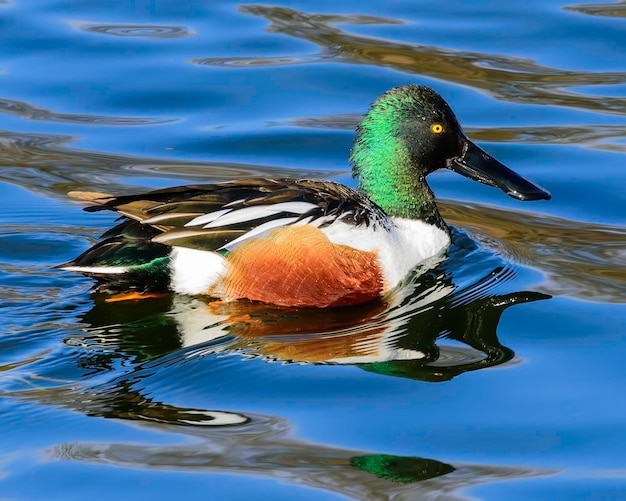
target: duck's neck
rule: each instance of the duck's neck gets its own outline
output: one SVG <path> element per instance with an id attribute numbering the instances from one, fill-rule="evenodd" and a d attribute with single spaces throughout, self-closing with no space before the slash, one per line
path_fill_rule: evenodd
<path id="1" fill-rule="evenodd" d="M 409 153 L 400 140 L 393 141 L 373 142 L 362 140 L 356 142 L 351 153 L 351 160 L 353 164 L 353 174 L 358 177 L 358 186 L 370 199 L 378 205 L 390 216 L 421 220 L 439 227 L 443 229 L 447 228 L 437 209 L 433 192 L 426 182 L 424 175 L 417 173 L 410 157 Z"/>

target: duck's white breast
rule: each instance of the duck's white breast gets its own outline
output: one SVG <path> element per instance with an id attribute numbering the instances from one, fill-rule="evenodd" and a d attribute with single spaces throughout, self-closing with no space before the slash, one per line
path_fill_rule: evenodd
<path id="1" fill-rule="evenodd" d="M 439 255 L 450 245 L 450 235 L 442 229 L 419 220 L 399 218 L 391 218 L 393 225 L 387 229 L 377 225 L 367 226 L 363 225 L 355 227 L 339 220 L 322 229 L 331 242 L 349 246 L 360 250 L 377 252 L 385 278 L 387 290 L 393 288 L 417 265 L 428 258 Z"/>

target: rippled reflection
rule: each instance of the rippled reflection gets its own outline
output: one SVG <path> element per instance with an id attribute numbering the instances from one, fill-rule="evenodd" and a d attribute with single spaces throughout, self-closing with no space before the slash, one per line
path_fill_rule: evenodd
<path id="1" fill-rule="evenodd" d="M 484 141 L 523 144 L 567 144 L 602 150 L 626 153 L 626 126 L 618 125 L 579 125 L 577 126 L 551 126 L 513 127 L 466 128 L 466 132 L 475 140 Z"/>
<path id="2" fill-rule="evenodd" d="M 614 114 L 626 114 L 626 99 L 620 97 L 590 96 L 574 91 L 576 87 L 599 85 L 621 85 L 626 83 L 626 72 L 596 72 L 572 71 L 543 66 L 530 59 L 511 56 L 458 50 L 439 47 L 398 42 L 361 36 L 338 28 L 335 24 L 348 25 L 360 23 L 351 16 L 328 15 L 302 12 L 290 8 L 259 5 L 246 5 L 238 8 L 244 13 L 265 18 L 270 22 L 268 31 L 307 40 L 319 46 L 321 50 L 318 54 L 307 56 L 308 62 L 329 61 L 347 63 L 370 64 L 379 67 L 389 67 L 404 73 L 417 74 L 480 89 L 499 99 L 515 102 L 564 106 Z M 221 65 L 254 66 L 260 64 L 258 58 L 197 58 L 191 62 L 204 65 Z M 262 57 L 262 64 L 272 64 L 272 58 Z M 397 21 L 382 18 L 378 22 L 383 24 Z M 294 62 L 303 62 L 299 56 L 294 58 Z"/>
<path id="3" fill-rule="evenodd" d="M 626 17 L 626 1 L 618 1 L 616 2 L 581 4 L 573 5 L 564 7 L 565 10 L 596 16 L 615 17 Z"/>
<path id="4" fill-rule="evenodd" d="M 310 171 L 230 162 L 180 162 L 166 159 L 88 151 L 69 147 L 64 144 L 76 140 L 71 136 L 52 134 L 21 133 L 9 131 L 0 131 L 0 155 L 3 159 L 0 180 L 25 187 L 32 191 L 52 195 L 61 196 L 65 199 L 68 191 L 107 184 L 107 189 L 120 193 L 128 192 L 131 188 L 125 183 L 114 180 L 148 175 L 153 177 L 182 178 L 189 182 L 207 182 L 250 177 L 276 177 L 297 176 L 327 178 L 332 174 L 328 171 L 311 169 Z"/>
<path id="5" fill-rule="evenodd" d="M 119 37 L 136 37 L 145 38 L 168 39 L 184 38 L 196 35 L 194 31 L 186 27 L 182 26 L 149 25 L 133 24 L 103 23 L 93 23 L 81 21 L 70 21 L 69 24 L 75 29 L 88 32 Z"/>
<path id="6" fill-rule="evenodd" d="M 164 434 L 174 434 L 185 437 L 189 443 L 161 446 L 126 443 L 79 442 L 55 446 L 47 454 L 54 459 L 68 460 L 125 467 L 194 472 L 248 475 L 275 478 L 285 482 L 321 489 L 356 499 L 438 499 L 442 496 L 449 500 L 468 499 L 459 492 L 469 486 L 501 480 L 543 476 L 556 473 L 548 469 L 471 464 L 450 464 L 429 458 L 371 453 L 305 442 L 293 437 L 290 423 L 274 416 L 250 415 L 247 424 L 228 428 L 186 427 L 169 425 L 141 424 L 144 428 L 155 429 Z"/>
<path id="7" fill-rule="evenodd" d="M 122 117 L 79 114 L 63 113 L 54 111 L 21 101 L 13 100 L 4 98 L 0 98 L 0 113 L 4 113 L 31 120 L 74 124 L 81 125 L 116 126 L 130 126 L 160 124 L 172 122 L 176 120 L 164 118 L 136 117 Z"/>
<path id="8" fill-rule="evenodd" d="M 419 285 L 428 289 L 426 296 L 413 296 L 410 300 L 376 304 L 354 311 L 338 311 L 323 315 L 318 312 L 273 310 L 250 304 L 209 304 L 198 302 L 174 305 L 172 313 L 179 329 L 183 346 L 194 348 L 187 351 L 187 356 L 207 355 L 212 353 L 235 352 L 247 357 L 261 357 L 268 361 L 347 364 L 384 375 L 432 381 L 448 380 L 464 372 L 501 364 L 513 359 L 513 352 L 498 341 L 496 329 L 501 314 L 508 306 L 547 297 L 530 292 L 478 299 L 468 304 L 457 305 L 459 298 L 449 286 L 433 283 L 437 278 L 430 276 Z M 465 343 L 464 347 L 445 345 L 445 339 Z M 445 337 L 441 346 L 435 341 Z M 499 270 L 494 270 L 494 281 Z M 461 295 L 472 295 L 468 290 Z"/>
<path id="9" fill-rule="evenodd" d="M 180 408 L 153 400 L 133 390 L 130 385 L 119 384 L 79 391 L 74 388 L 47 388 L 42 385 L 38 388 L 12 393 L 12 397 L 38 402 L 44 405 L 65 407 L 88 415 L 131 420 L 137 426 L 164 436 L 177 437 L 177 442 L 160 445 L 130 442 L 79 441 L 52 446 L 45 451 L 46 459 L 59 460 L 176 472 L 221 473 L 279 479 L 284 482 L 316 488 L 358 499 L 430 499 L 442 496 L 451 500 L 468 499 L 459 492 L 469 486 L 509 479 L 517 479 L 550 475 L 557 472 L 543 468 L 443 462 L 435 459 L 416 456 L 402 456 L 349 449 L 304 441 L 296 437 L 291 423 L 281 417 L 254 413 Z"/>
<path id="10" fill-rule="evenodd" d="M 526 214 L 521 218 L 520 213 L 500 208 L 495 211 L 477 204 L 448 201 L 439 204 L 442 215 L 450 224 L 466 228 L 476 234 L 489 237 L 494 246 L 501 247 L 513 261 L 530 265 L 542 270 L 547 276 L 547 281 L 538 286 L 542 291 L 555 295 L 566 295 L 592 301 L 611 303 L 626 303 L 626 229 L 622 227 L 578 222 L 542 215 Z"/>
<path id="11" fill-rule="evenodd" d="M 259 476 L 321 489 L 359 499 L 419 499 L 443 496 L 447 499 L 468 499 L 459 492 L 469 486 L 503 480 L 551 475 L 556 471 L 540 468 L 444 462 L 436 459 L 417 456 L 401 456 L 314 443 L 298 439 L 290 422 L 280 417 L 249 412 L 214 409 L 199 409 L 178 407 L 153 399 L 139 389 L 141 378 L 121 377 L 106 383 L 90 387 L 79 383 L 55 381 L 30 376 L 21 382 L 23 389 L 0 392 L 1 396 L 36 402 L 41 405 L 62 407 L 91 416 L 122 419 L 165 436 L 176 438 L 175 443 L 162 444 L 90 440 L 64 443 L 50 447 L 44 452 L 47 459 L 60 460 L 177 472 L 218 473 Z M 153 365 L 151 371 L 159 370 Z"/>

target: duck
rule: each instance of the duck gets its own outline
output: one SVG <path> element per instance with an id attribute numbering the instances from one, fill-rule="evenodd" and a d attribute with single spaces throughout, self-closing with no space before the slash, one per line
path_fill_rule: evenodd
<path id="1" fill-rule="evenodd" d="M 357 128 L 349 157 L 356 189 L 328 180 L 289 178 L 250 178 L 211 184 L 186 185 L 121 196 L 86 191 L 70 192 L 70 196 L 89 203 L 85 211 L 109 210 L 121 215 L 121 222 L 101 236 L 98 242 L 73 260 L 56 267 L 95 278 L 97 290 L 138 298 L 145 294 L 162 292 L 206 297 L 216 301 L 246 300 L 285 307 L 322 308 L 354 305 L 386 297 L 416 268 L 429 268 L 422 263 L 442 260 L 451 241 L 451 232 L 439 212 L 426 176 L 444 167 L 480 183 L 499 188 L 508 195 L 521 201 L 550 200 L 550 192 L 511 170 L 467 138 L 449 104 L 432 88 L 411 84 L 389 89 L 373 102 Z"/>

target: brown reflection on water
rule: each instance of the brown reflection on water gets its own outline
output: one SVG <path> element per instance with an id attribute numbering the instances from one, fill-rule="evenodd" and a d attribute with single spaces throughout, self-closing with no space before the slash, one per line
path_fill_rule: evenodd
<path id="1" fill-rule="evenodd" d="M 92 440 L 46 446 L 37 460 L 42 469 L 41 458 L 51 461 L 74 461 L 89 464 L 177 472 L 255 476 L 318 489 L 362 500 L 409 500 L 416 499 L 467 500 L 462 491 L 472 486 L 498 481 L 548 476 L 558 472 L 546 468 L 446 462 L 418 456 L 399 456 L 308 442 L 297 437 L 290 422 L 282 417 L 255 413 L 197 409 L 172 406 L 151 399 L 123 384 L 93 390 L 81 389 L 76 385 L 49 387 L 51 382 L 32 378 L 32 389 L 2 395 L 45 405 L 69 409 L 89 416 L 122 419 L 130 426 L 178 439 L 163 445 L 137 439 L 132 442 L 100 442 Z M 8 458 L 4 467 L 12 462 Z"/>
<path id="2" fill-rule="evenodd" d="M 91 189 L 105 185 L 112 191 L 119 194 L 137 191 L 137 187 L 129 187 L 124 181 L 135 177 L 180 178 L 188 182 L 212 182 L 251 177 L 304 177 L 327 178 L 337 173 L 328 171 L 293 169 L 229 162 L 183 162 L 158 158 L 96 152 L 69 147 L 64 144 L 76 140 L 71 136 L 0 131 L 0 157 L 2 161 L 0 172 L 0 181 L 16 184 L 35 192 L 67 198 L 67 192 L 72 190 Z"/>
<path id="3" fill-rule="evenodd" d="M 507 127 L 469 128 L 465 129 L 469 136 L 478 141 L 483 141 L 522 144 L 566 144 L 621 153 L 626 153 L 626 126 L 618 125 L 580 125 L 578 126 L 547 126 L 525 127 Z"/>
<path id="4" fill-rule="evenodd" d="M 494 209 L 476 204 L 447 201 L 438 203 L 445 220 L 452 225 L 468 229 L 478 239 L 487 239 L 489 247 L 500 248 L 514 260 L 538 268 L 547 275 L 547 281 L 537 286 L 540 291 L 555 295 L 564 295 L 597 302 L 616 303 L 626 302 L 626 228 L 572 221 L 545 215 L 515 212 L 500 208 Z"/>
<path id="5" fill-rule="evenodd" d="M 51 110 L 32 104 L 26 102 L 4 98 L 0 98 L 0 113 L 4 113 L 30 120 L 83 125 L 112 126 L 127 126 L 150 125 L 167 123 L 177 121 L 173 119 L 148 117 L 122 117 L 98 115 L 64 113 Z"/>
<path id="6" fill-rule="evenodd" d="M 231 335 L 237 336 L 226 348 L 230 351 L 238 351 L 275 360 L 312 363 L 325 363 L 342 360 L 363 361 L 372 358 L 392 356 L 393 348 L 385 346 L 384 335 L 388 327 L 384 321 L 389 305 L 381 300 L 355 307 L 330 309 L 322 314 L 315 310 L 293 310 L 274 308 L 265 305 L 246 302 L 225 302 L 185 301 L 178 297 L 178 303 L 170 313 L 178 325 L 183 346 L 192 346 L 203 343 L 215 336 L 220 337 Z M 218 330 L 210 329 L 211 325 L 219 325 Z M 419 352 L 414 355 L 423 358 L 424 354 Z M 224 350 L 225 346 L 220 346 L 219 351 Z"/>
<path id="7" fill-rule="evenodd" d="M 578 4 L 564 7 L 564 10 L 595 16 L 612 17 L 617 17 L 626 18 L 626 1 L 618 1 L 616 2 L 597 3 L 585 4 Z"/>
<path id="8" fill-rule="evenodd" d="M 279 416 L 240 411 L 179 407 L 158 401 L 133 388 L 132 377 L 93 388 L 86 388 L 84 383 L 56 381 L 28 374 L 21 380 L 25 389 L 0 393 L 4 397 L 70 410 L 89 416 L 117 419 L 128 427 L 139 428 L 168 438 L 166 445 L 156 444 L 150 439 L 135 438 L 132 442 L 88 440 L 48 445 L 54 438 L 50 435 L 37 458 L 38 468 L 45 468 L 45 461 L 74 461 L 87 464 L 177 472 L 255 476 L 308 487 L 363 500 L 409 500 L 418 499 L 467 500 L 462 491 L 469 487 L 498 481 L 538 477 L 556 474 L 555 470 L 536 467 L 444 462 L 437 459 L 418 456 L 400 456 L 309 442 L 297 437 L 290 421 Z M 13 458 L 8 458 L 3 467 L 10 467 Z"/>
<path id="9" fill-rule="evenodd" d="M 174 434 L 184 438 L 186 443 L 163 446 L 148 444 L 80 442 L 58 445 L 47 450 L 49 458 L 123 467 L 206 473 L 233 474 L 271 478 L 296 485 L 302 485 L 362 500 L 411 500 L 415 499 L 452 500 L 470 500 L 461 491 L 471 486 L 511 479 L 518 479 L 551 475 L 557 471 L 541 468 L 471 464 L 448 464 L 433 459 L 372 453 L 306 442 L 292 436 L 292 427 L 287 420 L 273 416 L 249 415 L 250 421 L 243 425 L 219 429 L 199 426 L 177 426 L 164 424 L 144 423 L 138 426 L 162 433 Z"/>
<path id="10" fill-rule="evenodd" d="M 347 25 L 359 24 L 359 20 L 352 16 L 328 15 L 303 12 L 288 8 L 259 5 L 239 6 L 240 12 L 265 18 L 270 22 L 268 31 L 303 39 L 318 45 L 322 51 L 312 60 L 365 64 L 392 68 L 401 72 L 423 75 L 479 89 L 499 99 L 516 102 L 564 106 L 614 114 L 626 114 L 626 99 L 621 97 L 593 96 L 575 92 L 570 88 L 595 85 L 618 85 L 626 83 L 626 72 L 586 72 L 565 70 L 541 65 L 528 58 L 457 50 L 440 47 L 371 38 L 351 33 L 339 28 L 335 24 Z M 194 58 L 193 63 L 207 65 L 259 65 L 259 59 L 238 57 L 234 59 L 226 58 Z M 382 18 L 378 21 L 382 24 L 397 21 Z M 269 65 L 274 64 L 271 59 L 261 58 Z M 296 55 L 295 62 L 300 62 Z"/>

